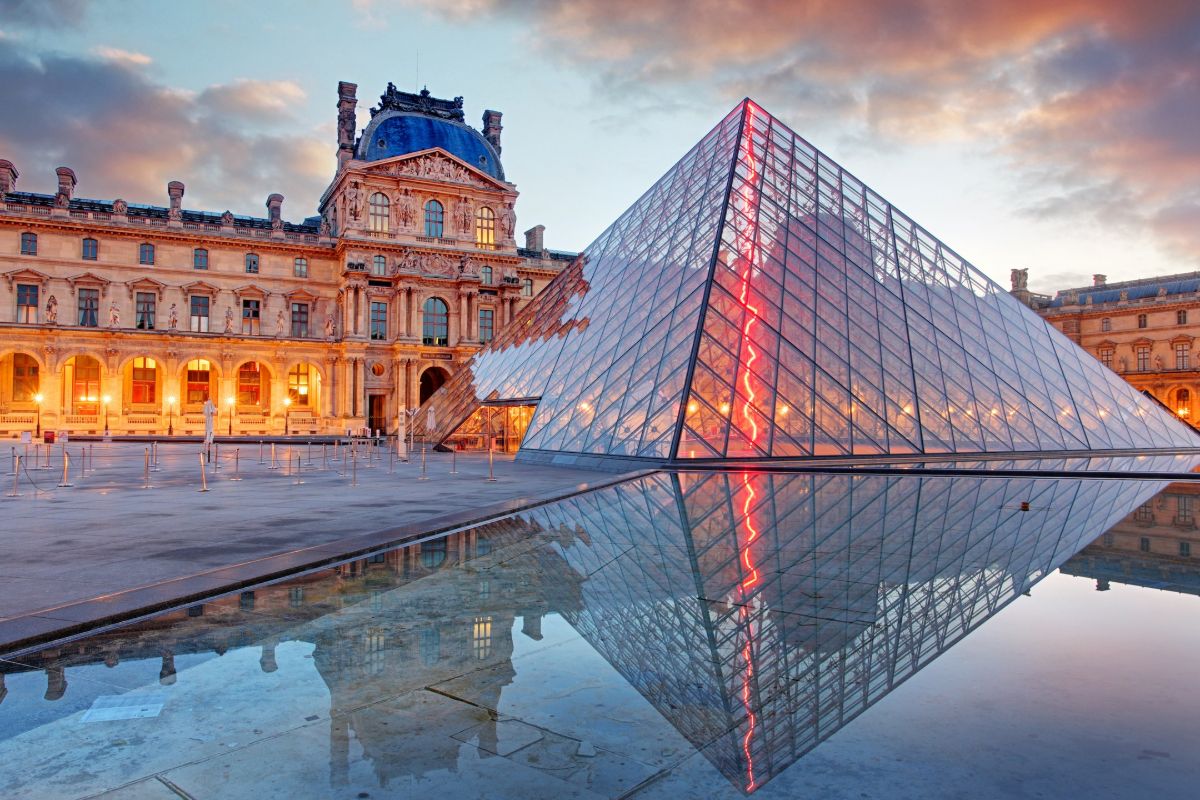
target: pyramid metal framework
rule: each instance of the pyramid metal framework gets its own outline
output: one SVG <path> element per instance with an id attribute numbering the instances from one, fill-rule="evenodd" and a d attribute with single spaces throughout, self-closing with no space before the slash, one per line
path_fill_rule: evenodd
<path id="1" fill-rule="evenodd" d="M 483 400 L 539 399 L 521 453 L 648 458 L 663 461 L 925 454 L 1045 452 L 1194 447 L 1200 444 L 1194 432 L 1070 341 L 937 239 L 753 102 L 745 99 L 599 238 L 500 337 L 434 398 L 443 439 Z"/>

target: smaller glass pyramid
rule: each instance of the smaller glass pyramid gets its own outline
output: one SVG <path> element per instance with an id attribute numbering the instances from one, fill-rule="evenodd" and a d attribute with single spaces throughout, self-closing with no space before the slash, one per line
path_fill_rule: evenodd
<path id="1" fill-rule="evenodd" d="M 597 239 L 489 348 L 481 352 L 431 401 L 444 438 L 483 401 L 541 398 L 521 449 L 526 458 L 563 454 L 679 461 L 939 454 L 1028 453 L 1193 447 L 1200 445 L 1194 432 L 1072 343 L 957 254 L 750 100 L 745 100 Z"/>

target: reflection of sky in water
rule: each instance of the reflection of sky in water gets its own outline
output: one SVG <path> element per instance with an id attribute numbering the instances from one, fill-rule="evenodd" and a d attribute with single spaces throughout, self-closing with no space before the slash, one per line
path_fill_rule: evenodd
<path id="1" fill-rule="evenodd" d="M 736 476 L 656 476 L 549 505 L 424 547 L 403 549 L 207 604 L 201 617 L 179 612 L 25 657 L 32 669 L 5 663 L 7 696 L 0 705 L 0 792 L 6 797 L 78 797 L 158 774 L 186 790 L 216 787 L 219 796 L 252 796 L 266 785 L 283 796 L 400 796 L 417 789 L 478 796 L 619 796 L 640 787 L 633 797 L 739 797 L 745 784 L 742 633 L 746 618 L 737 601 L 744 488 Z M 1154 493 L 1158 482 L 921 477 L 756 476 L 762 593 L 755 598 L 754 730 L 749 738 L 759 795 L 974 796 L 1187 796 L 1200 754 L 1192 687 L 1200 650 L 1195 595 L 1112 584 L 1101 593 L 1092 578 L 1053 574 L 1020 597 L 1030 577 L 1052 569 Z M 83 722 L 93 702 L 155 694 L 168 698 L 161 714 L 149 719 Z M 46 668 L 65 664 L 66 687 L 48 701 Z M 1108 547 L 1102 554 L 1115 563 L 1154 560 Z M 896 641 L 922 644 L 917 669 Z M 822 698 L 819 725 L 802 710 L 812 697 Z M 1170 556 L 1155 557 L 1177 570 L 1200 570 Z M 1187 529 L 1166 527 L 1163 536 L 1198 538 Z M 1084 576 L 1088 561 L 1075 558 L 1070 570 Z M 965 623 L 978 628 L 956 643 Z"/>

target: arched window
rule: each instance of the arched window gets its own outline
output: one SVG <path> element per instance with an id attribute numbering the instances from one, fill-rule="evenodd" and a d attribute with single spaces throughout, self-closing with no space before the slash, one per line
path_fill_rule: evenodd
<path id="1" fill-rule="evenodd" d="M 156 392 L 157 366 L 154 358 L 144 357 L 137 357 L 133 360 L 131 375 L 131 395 L 130 399 L 132 403 L 150 404 L 155 402 Z"/>
<path id="2" fill-rule="evenodd" d="M 259 406 L 262 400 L 262 372 L 258 362 L 250 361 L 241 365 L 238 371 L 237 386 L 237 402 L 239 406 Z"/>
<path id="3" fill-rule="evenodd" d="M 12 398 L 14 402 L 34 402 L 40 388 L 39 369 L 38 363 L 33 356 L 23 353 L 16 353 L 13 357 L 12 390 Z"/>
<path id="4" fill-rule="evenodd" d="M 143 265 L 153 265 L 155 262 L 155 248 L 153 244 L 149 243 L 142 243 L 139 247 L 139 263 Z"/>
<path id="5" fill-rule="evenodd" d="M 479 209 L 476 215 L 475 236 L 476 243 L 478 246 L 490 248 L 494 246 L 495 238 L 495 213 L 491 208 L 484 206 Z"/>
<path id="6" fill-rule="evenodd" d="M 390 202 L 387 196 L 381 192 L 375 192 L 369 196 L 369 228 L 372 232 L 389 232 Z"/>
<path id="7" fill-rule="evenodd" d="M 193 252 L 193 268 L 197 270 L 208 270 L 208 257 L 209 255 L 207 249 L 201 248 L 196 248 Z"/>
<path id="8" fill-rule="evenodd" d="M 428 200 L 424 206 L 425 220 L 425 237 L 439 238 L 443 236 L 444 208 L 442 204 L 436 200 Z"/>
<path id="9" fill-rule="evenodd" d="M 489 266 L 483 266 L 481 269 L 481 281 L 483 285 L 492 285 L 493 281 L 493 269 Z"/>
<path id="10" fill-rule="evenodd" d="M 294 366 L 288 372 L 288 396 L 295 405 L 306 407 L 310 405 L 312 382 L 312 367 L 305 362 Z"/>
<path id="11" fill-rule="evenodd" d="M 83 260 L 97 260 L 98 254 L 98 243 L 96 239 L 90 237 L 82 239 L 82 249 L 81 256 Z"/>
<path id="12" fill-rule="evenodd" d="M 444 346 L 448 345 L 448 308 L 445 302 L 438 298 L 432 296 L 423 304 L 423 344 Z"/>
<path id="13" fill-rule="evenodd" d="M 211 363 L 206 359 L 193 359 L 186 364 L 185 403 L 199 405 L 204 403 L 209 398 L 211 387 Z"/>
<path id="14" fill-rule="evenodd" d="M 98 414 L 100 399 L 100 364 L 96 359 L 88 356 L 78 356 L 73 359 L 71 385 L 72 411 L 76 414 Z"/>
<path id="15" fill-rule="evenodd" d="M 383 255 L 375 255 L 373 258 L 371 273 L 376 276 L 387 276 L 387 258 Z"/>

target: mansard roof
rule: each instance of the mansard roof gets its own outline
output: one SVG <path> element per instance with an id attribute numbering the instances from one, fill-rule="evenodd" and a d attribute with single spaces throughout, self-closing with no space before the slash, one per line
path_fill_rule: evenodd
<path id="1" fill-rule="evenodd" d="M 1045 306 L 1050 307 L 1061 307 L 1065 305 L 1082 305 L 1093 304 L 1116 302 L 1122 299 L 1133 300 L 1145 299 L 1158 296 L 1193 295 L 1200 291 L 1200 271 L 1180 274 L 1147 278 L 1102 285 L 1060 290 Z M 1076 298 L 1068 303 L 1068 298 Z"/>

